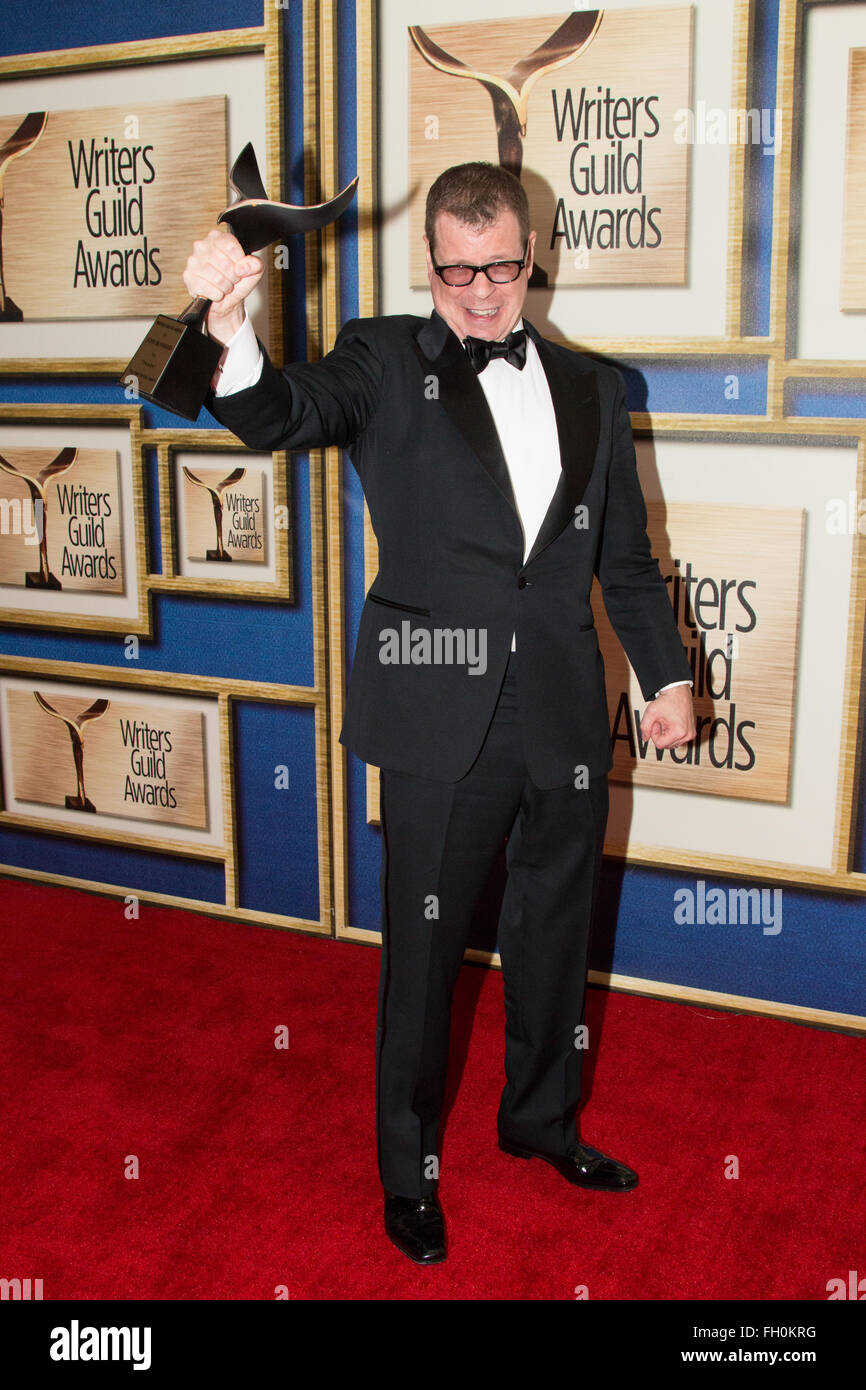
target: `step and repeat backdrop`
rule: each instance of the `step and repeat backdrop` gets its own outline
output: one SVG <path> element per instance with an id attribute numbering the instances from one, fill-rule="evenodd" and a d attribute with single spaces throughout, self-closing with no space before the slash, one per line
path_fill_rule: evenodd
<path id="1" fill-rule="evenodd" d="M 156 315 L 185 307 L 181 272 L 191 244 L 231 201 L 227 169 L 249 140 L 272 198 L 320 202 L 359 174 L 358 201 L 335 228 L 273 248 L 251 312 L 274 360 L 319 357 L 352 315 L 430 312 L 422 238 L 426 187 L 447 164 L 482 158 L 509 168 L 525 183 L 538 245 L 525 316 L 546 336 L 617 364 L 626 376 L 649 530 L 693 671 L 699 738 L 687 748 L 660 753 L 641 737 L 641 692 L 595 594 L 596 632 L 605 661 L 614 764 L 602 910 L 594 948 L 594 979 L 633 989 L 865 1027 L 866 872 L 861 821 L 866 399 L 866 2 L 862 0 L 632 0 L 559 12 L 516 0 L 249 3 L 184 9 L 185 35 L 152 32 L 142 5 L 136 34 L 120 35 L 112 6 L 96 4 L 66 47 L 53 46 L 47 20 L 35 13 L 0 61 L 0 857 L 3 872 L 89 885 L 129 903 L 175 902 L 231 917 L 377 943 L 379 937 L 379 770 L 359 764 L 337 741 L 360 608 L 377 569 L 376 542 L 352 463 L 335 449 L 301 456 L 249 452 L 205 412 L 192 424 L 140 400 L 122 372 Z M 499 961 L 483 906 L 469 956 Z"/>

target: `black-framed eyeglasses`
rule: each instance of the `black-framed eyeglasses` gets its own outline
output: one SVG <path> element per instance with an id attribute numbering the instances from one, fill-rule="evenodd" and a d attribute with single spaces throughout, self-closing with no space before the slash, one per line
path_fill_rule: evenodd
<path id="1" fill-rule="evenodd" d="M 491 282 L 499 284 L 515 281 L 526 264 L 528 247 L 528 240 L 524 247 L 523 259 L 517 260 L 500 260 L 481 265 L 456 264 L 444 265 L 434 265 L 434 269 L 446 285 L 453 287 L 465 287 L 473 282 L 476 274 L 483 271 Z"/>

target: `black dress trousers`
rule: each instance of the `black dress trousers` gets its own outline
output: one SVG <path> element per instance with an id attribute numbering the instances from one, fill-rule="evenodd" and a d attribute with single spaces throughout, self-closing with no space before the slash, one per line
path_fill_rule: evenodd
<path id="1" fill-rule="evenodd" d="M 379 1174 L 386 1190 L 410 1198 L 433 1192 L 439 1173 L 439 1128 L 446 1079 L 452 996 L 476 906 L 505 837 L 508 874 L 497 930 L 505 988 L 505 1082 L 498 1113 L 498 1132 L 506 1140 L 561 1156 L 573 1152 L 578 1139 L 573 1118 L 580 1099 L 583 1025 L 589 943 L 608 809 L 607 775 L 589 779 L 589 784 L 539 790 L 527 773 L 521 733 L 515 657 L 511 656 L 483 746 L 468 773 L 457 782 L 441 782 L 391 770 L 380 769 L 382 945 L 376 1047 L 376 1095 Z"/>

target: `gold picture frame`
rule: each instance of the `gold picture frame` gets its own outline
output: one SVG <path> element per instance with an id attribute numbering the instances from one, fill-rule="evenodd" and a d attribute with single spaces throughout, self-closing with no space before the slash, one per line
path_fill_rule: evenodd
<path id="1" fill-rule="evenodd" d="M 799 346 L 801 315 L 797 283 L 797 250 L 803 195 L 800 163 L 802 150 L 802 95 L 804 80 L 804 32 L 807 19 L 822 10 L 828 12 L 844 0 L 780 0 L 778 38 L 778 101 L 789 134 L 776 161 L 775 174 L 769 341 L 767 346 L 768 366 L 768 414 L 775 419 L 786 414 L 790 385 L 826 382 L 830 390 L 840 389 L 850 382 L 852 390 L 860 388 L 866 367 L 866 356 L 839 358 L 802 355 Z M 845 144 L 845 129 L 839 131 L 840 150 Z M 866 17 L 866 4 L 858 1 Z"/>
<path id="2" fill-rule="evenodd" d="M 230 793 L 218 696 L 195 688 L 150 678 L 144 682 L 87 679 L 77 665 L 62 678 L 43 669 L 17 669 L 5 660 L 0 675 L 0 742 L 4 750 L 1 823 L 197 859 L 226 860 L 226 797 Z M 164 722 L 181 715 L 193 721 L 184 731 L 187 748 L 186 765 L 171 769 L 172 776 L 187 776 L 196 739 L 195 718 L 201 718 L 201 769 L 197 794 L 207 826 L 185 827 L 158 813 L 152 817 L 108 811 L 89 817 L 98 809 L 83 796 L 85 772 L 88 790 L 100 775 L 102 786 L 119 783 L 128 748 L 105 766 L 94 766 L 86 751 L 106 725 L 108 716 L 117 717 L 116 709 L 130 710 L 129 724 L 146 711 L 155 711 Z M 75 782 L 65 737 L 57 729 L 58 721 L 32 711 L 30 696 L 35 692 L 44 713 L 59 715 L 79 745 L 75 760 L 79 775 L 79 797 L 67 796 L 65 808 L 56 800 L 58 787 L 53 787 L 56 809 L 39 789 L 16 799 L 13 789 L 20 759 L 28 752 L 31 760 L 42 750 L 37 746 L 26 750 L 24 737 L 13 737 L 11 700 L 16 697 L 17 720 L 40 721 L 46 736 L 53 735 L 56 764 L 30 772 L 27 781 L 45 783 L 61 771 L 58 785 L 70 786 Z M 126 767 L 130 779 L 143 787 L 165 773 L 145 767 L 151 745 L 143 744 L 135 768 Z M 75 705 L 90 700 L 82 716 L 70 717 Z M 177 759 L 178 741 L 176 735 L 171 752 L 164 757 Z M 119 800 L 115 786 L 111 795 L 112 804 Z M 121 740 L 115 735 L 114 742 L 120 750 Z"/>
<path id="3" fill-rule="evenodd" d="M 53 447 L 81 445 L 93 448 L 100 434 L 110 434 L 120 446 L 122 523 L 121 541 L 128 564 L 128 591 L 123 602 L 97 592 L 104 609 L 96 612 L 97 600 L 76 610 L 72 596 L 64 594 L 62 606 L 54 606 L 49 591 L 0 586 L 0 623 L 18 626 L 151 636 L 152 620 L 149 592 L 146 492 L 142 459 L 142 407 L 125 405 L 94 406 L 75 404 L 0 404 L 0 445 L 10 431 L 20 447 L 38 448 L 51 439 Z M 43 596 L 41 606 L 27 606 L 23 600 L 30 594 Z"/>
<path id="4" fill-rule="evenodd" d="M 167 65 L 186 65 L 189 75 L 197 63 L 207 85 L 217 81 L 213 65 L 253 59 L 262 63 L 262 80 L 255 85 L 262 94 L 262 121 L 266 149 L 256 150 L 270 196 L 282 197 L 283 140 L 281 71 L 282 51 L 282 27 L 279 7 L 265 6 L 262 26 L 2 57 L 0 61 L 0 92 L 14 93 L 14 109 L 32 109 L 33 101 L 28 90 L 61 75 L 80 74 L 91 80 L 117 71 L 123 78 L 123 99 L 135 101 L 135 74 L 141 72 L 141 102 L 154 99 L 146 94 Z M 90 340 L 92 350 L 76 354 L 60 350 L 54 355 L 25 348 L 11 352 L 11 334 L 0 331 L 0 376 L 71 375 L 119 379 L 147 329 L 150 320 L 92 320 L 102 332 L 89 333 L 90 321 L 78 321 L 75 326 Z M 282 353 L 283 283 L 278 269 L 268 274 L 267 297 L 264 308 L 270 347 L 277 357 Z M 163 286 L 154 294 L 154 313 L 178 313 L 186 302 L 184 288 L 181 283 Z M 31 336 L 41 341 L 58 336 L 59 323 L 44 321 Z M 107 335 L 118 345 L 114 351 L 100 352 L 95 344 Z M 245 140 L 233 150 L 230 137 L 229 164 Z M 0 330 L 25 327 L 0 324 Z M 231 131 L 231 92 L 229 96 L 229 127 Z M 126 333 L 116 325 L 130 324 Z"/>
<path id="5" fill-rule="evenodd" d="M 153 591 L 205 593 L 216 596 L 231 596 L 292 604 L 296 599 L 292 562 L 294 527 L 289 454 L 280 450 L 261 458 L 249 451 L 235 436 L 224 430 L 155 429 L 142 433 L 142 448 L 156 448 L 159 475 L 162 570 L 149 578 L 149 586 Z M 199 460 L 203 468 L 212 468 L 217 460 L 231 471 L 232 465 L 249 470 L 250 460 L 257 461 L 268 481 L 267 495 L 264 499 L 267 555 L 260 579 L 251 573 L 252 566 L 243 565 L 243 577 L 236 578 L 227 565 L 214 558 L 213 573 L 204 573 L 204 566 L 198 566 L 198 573 L 185 573 L 181 541 L 182 503 L 180 493 L 183 454 Z"/>
<path id="6" fill-rule="evenodd" d="M 533 317 L 533 300 L 529 305 L 528 314 L 549 339 L 584 350 L 635 359 L 703 353 L 748 357 L 763 355 L 764 342 L 743 331 L 745 296 L 744 271 L 749 213 L 747 146 L 739 124 L 731 138 L 718 143 L 728 147 L 727 161 L 729 198 L 723 205 L 727 231 L 719 246 L 726 284 L 720 330 L 708 336 L 695 331 L 673 333 L 667 336 L 645 328 L 616 334 L 576 328 L 569 333 L 557 326 L 557 304 L 565 301 L 554 298 L 549 310 L 542 298 L 535 303 L 540 317 Z M 750 57 L 754 44 L 757 0 L 730 0 L 730 28 L 725 37 L 730 44 L 731 86 L 724 112 L 747 113 L 750 106 Z M 371 120 L 369 112 L 382 105 L 381 74 L 387 66 L 383 30 L 386 0 L 372 6 L 369 17 L 356 6 L 357 24 L 371 35 L 373 51 L 384 55 L 374 70 L 368 53 L 358 54 L 357 70 L 359 143 L 366 139 Z M 379 274 L 380 312 L 422 312 L 403 303 L 391 305 L 388 301 L 389 278 L 393 274 L 387 254 Z M 495 24 L 500 16 L 499 8 L 479 3 L 465 10 L 466 23 L 486 18 Z M 394 223 L 402 210 L 401 198 L 392 187 L 390 200 L 380 209 L 381 225 Z M 710 0 L 691 0 L 697 15 L 696 42 L 700 42 L 702 8 L 710 16 L 715 8 Z M 702 140 L 695 113 L 696 132 L 691 152 L 693 169 L 699 145 L 716 144 L 715 140 Z M 405 29 L 409 21 L 400 0 L 394 0 L 395 19 Z M 658 323 L 663 314 L 657 301 L 645 313 L 646 322 Z M 370 160 L 375 169 L 387 167 L 387 154 L 378 149 Z M 699 236 L 690 217 L 689 245 Z M 411 13 L 412 22 L 422 22 L 425 16 L 415 8 Z M 668 293 L 690 289 L 689 285 L 664 287 Z M 399 128 L 398 119 L 388 121 L 390 133 Z M 624 289 L 633 296 L 635 285 Z M 549 311 L 551 323 L 542 322 Z M 430 13 L 437 14 L 431 0 Z M 568 295 L 570 286 L 559 293 Z"/>

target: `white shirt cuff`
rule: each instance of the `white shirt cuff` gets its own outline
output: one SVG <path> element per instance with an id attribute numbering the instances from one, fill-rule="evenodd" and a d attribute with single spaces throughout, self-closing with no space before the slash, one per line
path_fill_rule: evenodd
<path id="1" fill-rule="evenodd" d="M 244 322 L 226 344 L 214 391 L 217 397 L 226 396 L 255 385 L 261 375 L 263 364 L 263 356 L 251 322 L 245 314 Z"/>
<path id="2" fill-rule="evenodd" d="M 669 684 L 656 691 L 654 698 L 657 698 L 664 691 L 680 686 L 685 685 L 693 686 L 693 680 L 681 680 Z"/>

